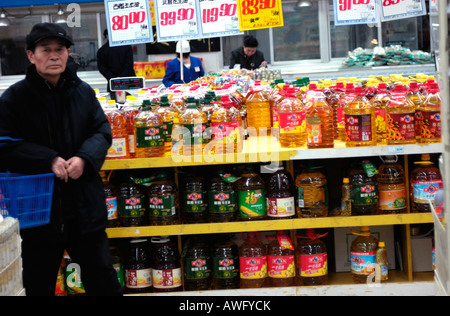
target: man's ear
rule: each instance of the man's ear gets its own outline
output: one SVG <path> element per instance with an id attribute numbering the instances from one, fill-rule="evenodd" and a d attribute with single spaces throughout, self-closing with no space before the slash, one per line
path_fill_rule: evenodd
<path id="1" fill-rule="evenodd" d="M 30 50 L 27 50 L 26 53 L 29 60 L 33 65 L 34 63 L 34 52 Z"/>

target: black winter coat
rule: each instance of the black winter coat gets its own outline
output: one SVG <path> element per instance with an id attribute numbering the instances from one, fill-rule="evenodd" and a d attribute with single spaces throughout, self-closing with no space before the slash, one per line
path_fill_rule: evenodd
<path id="1" fill-rule="evenodd" d="M 45 229 L 53 234 L 63 231 L 65 225 L 69 223 L 81 233 L 94 232 L 106 228 L 107 216 L 103 184 L 99 172 L 112 141 L 111 127 L 91 87 L 80 79 L 67 68 L 56 87 L 52 86 L 37 73 L 35 66 L 31 65 L 25 78 L 8 88 L 0 98 L 0 137 L 4 136 L 21 140 L 0 148 L 0 167 L 11 171 L 29 174 L 50 173 L 52 160 L 58 156 L 67 160 L 74 156 L 79 156 L 86 161 L 84 173 L 78 180 L 71 180 L 67 183 L 56 178 L 52 208 L 51 222 Z"/>

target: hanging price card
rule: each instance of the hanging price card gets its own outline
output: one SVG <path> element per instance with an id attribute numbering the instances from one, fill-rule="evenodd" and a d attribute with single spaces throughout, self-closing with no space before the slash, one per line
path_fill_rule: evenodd
<path id="1" fill-rule="evenodd" d="M 148 0 L 105 0 L 105 9 L 110 46 L 117 46 L 138 44 L 152 42 L 153 40 L 153 34 L 151 26 L 150 13 Z"/>
<path id="2" fill-rule="evenodd" d="M 382 21 L 386 21 L 399 19 L 418 16 L 425 15 L 426 13 L 425 0 L 381 0 L 382 7 L 381 16 Z"/>
<path id="3" fill-rule="evenodd" d="M 201 15 L 202 37 L 215 37 L 235 35 L 244 34 L 240 31 L 237 5 L 236 0 L 200 0 L 200 9 Z"/>
<path id="4" fill-rule="evenodd" d="M 240 26 L 241 31 L 276 27 L 280 27 L 284 26 L 281 0 L 237 0 Z"/>
<path id="5" fill-rule="evenodd" d="M 195 0 L 155 0 L 157 37 L 158 37 L 158 42 L 168 42 L 172 41 L 196 39 L 200 38 L 199 22 L 197 5 Z"/>
<path id="6" fill-rule="evenodd" d="M 344 25 L 363 24 L 374 23 L 378 22 L 377 8 L 376 4 L 376 0 L 334 0 L 333 5 L 334 5 L 335 25 Z"/>

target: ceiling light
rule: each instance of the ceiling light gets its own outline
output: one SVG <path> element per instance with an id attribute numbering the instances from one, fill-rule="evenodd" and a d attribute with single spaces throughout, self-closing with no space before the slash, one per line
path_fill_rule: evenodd
<path id="1" fill-rule="evenodd" d="M 298 0 L 296 6 L 299 7 L 308 7 L 312 5 L 310 1 L 308 0 Z"/>
<path id="2" fill-rule="evenodd" d="M 61 6 L 59 6 L 56 18 L 55 17 L 54 23 L 58 23 L 60 24 L 67 23 L 67 18 Z"/>
<path id="3" fill-rule="evenodd" d="M 3 8 L 0 14 L 0 27 L 5 27 L 10 25 L 10 22 L 8 18 L 7 17 L 6 13 L 4 9 Z"/>

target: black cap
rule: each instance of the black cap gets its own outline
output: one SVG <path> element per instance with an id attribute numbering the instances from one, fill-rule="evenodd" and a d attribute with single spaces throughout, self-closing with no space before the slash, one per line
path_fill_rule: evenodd
<path id="1" fill-rule="evenodd" d="M 67 48 L 74 44 L 72 39 L 67 33 L 65 29 L 60 26 L 56 24 L 50 23 L 39 23 L 34 26 L 29 34 L 28 34 L 26 39 L 27 43 L 27 50 L 33 50 L 37 44 L 39 42 L 44 39 L 49 38 L 58 38 L 64 40 Z"/>

